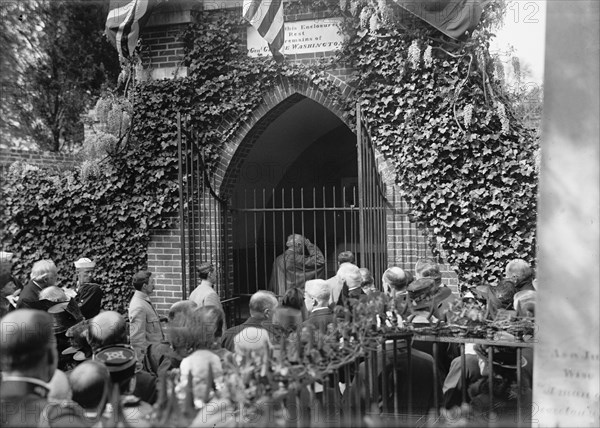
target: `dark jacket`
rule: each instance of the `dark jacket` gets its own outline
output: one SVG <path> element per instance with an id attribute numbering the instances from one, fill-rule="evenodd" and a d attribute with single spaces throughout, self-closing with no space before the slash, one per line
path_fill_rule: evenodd
<path id="1" fill-rule="evenodd" d="M 40 292 L 42 288 L 33 282 L 33 280 L 29 280 L 29 282 L 25 286 L 20 294 L 17 304 L 17 309 L 26 308 L 30 308 L 31 304 L 38 301 Z"/>
<path id="2" fill-rule="evenodd" d="M 316 310 L 311 311 L 309 315 L 307 320 L 302 324 L 305 326 L 310 325 L 314 327 L 322 334 L 328 333 L 327 332 L 328 325 L 333 323 L 333 311 L 328 307 L 324 308 L 320 308 Z"/>
<path id="3" fill-rule="evenodd" d="M 0 384 L 0 420 L 0 426 L 13 427 L 85 427 L 91 425 L 85 417 L 82 408 L 74 403 L 61 404 L 49 403 L 47 399 L 48 388 L 26 380 L 3 380 Z"/>
<path id="4" fill-rule="evenodd" d="M 237 334 L 243 330 L 248 327 L 254 327 L 266 329 L 271 335 L 276 334 L 276 329 L 272 323 L 268 320 L 260 319 L 255 318 L 251 316 L 243 324 L 236 326 L 230 328 L 225 331 L 222 337 L 222 347 L 232 352 L 235 352 L 234 345 L 234 339 Z"/>
<path id="5" fill-rule="evenodd" d="M 82 314 L 85 319 L 90 319 L 99 314 L 101 307 L 101 303 L 103 296 L 103 292 L 100 285 L 92 283 L 86 283 L 81 285 L 77 293 L 76 300 Z"/>
<path id="6" fill-rule="evenodd" d="M 379 405 L 383 407 L 383 401 L 380 394 L 386 394 L 388 398 L 387 403 L 390 408 L 382 409 L 383 412 L 394 412 L 394 396 L 398 395 L 399 413 L 406 413 L 408 400 L 408 365 L 405 341 L 398 341 L 395 360 L 393 346 L 386 346 L 385 361 L 385 367 L 382 368 L 382 349 L 377 350 L 377 368 Z M 441 377 L 438 373 L 438 384 L 434 386 L 433 379 L 434 362 L 431 356 L 417 350 L 413 349 L 411 354 L 412 414 L 426 417 L 433 405 L 434 389 L 437 389 L 438 397 L 441 397 Z M 373 378 L 372 365 L 360 362 L 358 375 L 354 377 L 350 385 L 344 393 L 343 402 L 357 403 L 356 394 L 360 394 L 360 405 L 366 410 L 371 398 L 367 394 L 370 389 L 367 382 Z M 396 371 L 397 386 L 394 383 L 394 371 Z M 386 380 L 385 391 L 383 387 L 383 376 Z M 368 375 L 367 370 L 371 371 Z"/>

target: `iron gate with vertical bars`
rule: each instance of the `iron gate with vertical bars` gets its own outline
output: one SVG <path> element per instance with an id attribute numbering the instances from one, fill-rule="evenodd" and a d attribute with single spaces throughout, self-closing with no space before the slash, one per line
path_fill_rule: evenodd
<path id="1" fill-rule="evenodd" d="M 381 277 L 387 266 L 387 235 L 385 186 L 379 174 L 368 128 L 357 103 L 357 144 L 358 176 L 356 182 L 345 185 L 307 188 L 250 189 L 228 201 L 220 198 L 216 193 L 205 168 L 203 152 L 191 127 L 178 117 L 180 219 L 182 274 L 182 294 L 185 299 L 198 282 L 196 267 L 202 262 L 211 261 L 217 269 L 217 290 L 223 300 L 236 295 L 249 295 L 259 289 L 268 288 L 274 260 L 284 251 L 287 235 L 294 233 L 301 234 L 317 245 L 325 256 L 325 265 L 321 277 L 328 278 L 336 274 L 338 253 L 347 250 L 355 252 L 357 264 L 370 270 L 379 286 Z"/>

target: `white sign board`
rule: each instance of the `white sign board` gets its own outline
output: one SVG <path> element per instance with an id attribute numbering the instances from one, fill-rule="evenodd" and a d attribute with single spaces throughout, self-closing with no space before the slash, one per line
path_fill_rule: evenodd
<path id="1" fill-rule="evenodd" d="M 338 50 L 342 47 L 343 38 L 340 29 L 341 18 L 328 18 L 326 19 L 320 19 L 290 22 L 284 23 L 285 41 L 282 51 L 284 55 L 302 54 L 320 52 L 329 52 Z M 247 34 L 247 39 L 248 55 L 253 57 L 266 56 L 271 55 L 267 42 L 260 36 L 254 27 L 248 25 Z"/>

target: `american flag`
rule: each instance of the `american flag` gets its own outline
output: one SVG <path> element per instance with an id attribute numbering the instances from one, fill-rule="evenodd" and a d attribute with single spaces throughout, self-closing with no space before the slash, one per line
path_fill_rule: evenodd
<path id="1" fill-rule="evenodd" d="M 284 42 L 284 23 L 283 0 L 244 0 L 243 5 L 243 16 L 258 32 L 268 43 L 271 51 L 275 57 L 281 57 L 281 52 Z"/>
<path id="2" fill-rule="evenodd" d="M 492 0 L 393 0 L 396 4 L 418 17 L 448 36 L 452 38 L 457 39 L 468 31 L 472 31 L 480 21 L 483 10 Z"/>
<path id="3" fill-rule="evenodd" d="M 141 22 L 147 20 L 153 7 L 162 0 L 110 0 L 109 13 L 107 19 L 105 32 L 109 40 L 116 48 L 120 57 L 128 58 L 132 55 L 137 43 L 139 35 Z"/>

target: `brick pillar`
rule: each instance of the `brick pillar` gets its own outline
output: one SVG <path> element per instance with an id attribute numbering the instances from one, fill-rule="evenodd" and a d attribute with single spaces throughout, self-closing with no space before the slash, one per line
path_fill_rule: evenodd
<path id="1" fill-rule="evenodd" d="M 166 315 L 171 305 L 176 302 L 182 299 L 182 293 L 181 248 L 181 243 L 178 225 L 174 224 L 171 228 L 162 230 L 156 230 L 152 232 L 148 246 L 148 270 L 151 271 L 156 278 L 156 287 L 152 299 L 160 315 Z"/>
<path id="2" fill-rule="evenodd" d="M 401 188 L 396 185 L 388 183 L 387 190 L 387 197 L 393 208 L 388 210 L 387 218 L 388 266 L 397 266 L 410 271 L 414 273 L 414 267 L 418 259 L 427 258 L 435 258 L 428 243 L 427 230 L 418 228 L 415 224 L 410 221 L 408 214 L 409 209 L 408 204 L 403 198 Z M 442 276 L 442 283 L 450 287 L 454 292 L 458 292 L 458 280 L 456 272 L 446 263 L 439 263 Z M 442 260 L 445 260 L 445 253 L 438 247 Z"/>

